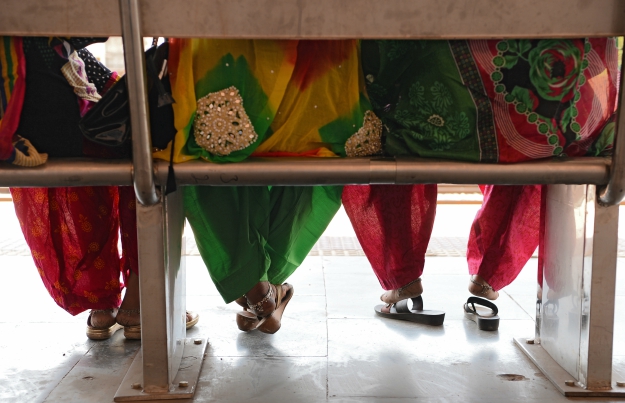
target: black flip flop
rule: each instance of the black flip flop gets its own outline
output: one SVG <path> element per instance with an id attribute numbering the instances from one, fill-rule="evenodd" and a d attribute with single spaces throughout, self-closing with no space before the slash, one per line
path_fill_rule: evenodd
<path id="1" fill-rule="evenodd" d="M 491 331 L 498 330 L 500 319 L 498 315 L 498 309 L 495 304 L 485 299 L 477 297 L 469 297 L 467 301 L 464 305 L 464 312 L 465 318 L 469 319 L 477 323 L 479 330 Z M 488 308 L 493 312 L 489 315 L 483 315 L 479 313 L 475 306 L 476 304 Z"/>
<path id="2" fill-rule="evenodd" d="M 404 320 L 434 326 L 439 326 L 443 324 L 445 315 L 445 312 L 433 310 L 423 310 L 423 300 L 421 296 L 411 298 L 413 304 L 412 309 L 408 309 L 408 299 L 402 300 L 394 304 L 390 308 L 390 312 L 382 312 L 382 308 L 384 308 L 388 305 L 378 305 L 374 307 L 376 314 L 382 317 L 393 319 Z"/>

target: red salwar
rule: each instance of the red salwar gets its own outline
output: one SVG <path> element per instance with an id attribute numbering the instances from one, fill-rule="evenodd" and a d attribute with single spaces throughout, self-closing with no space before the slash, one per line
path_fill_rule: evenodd
<path id="1" fill-rule="evenodd" d="M 365 253 L 384 290 L 397 289 L 420 277 L 424 270 L 425 255 L 433 227 L 436 210 L 437 185 L 381 185 L 361 186 L 354 185 L 343 188 L 343 203 Z M 469 273 L 479 275 L 497 291 L 514 281 L 538 246 L 541 229 L 541 186 L 487 186 L 479 186 L 484 195 L 484 201 L 472 224 L 467 249 Z"/>
<path id="2" fill-rule="evenodd" d="M 131 271 L 138 275 L 136 217 L 136 201 L 133 187 L 101 187 L 35 188 L 12 188 L 11 191 L 17 216 L 37 269 L 47 290 L 58 305 L 74 316 L 88 309 L 105 309 L 117 307 L 121 304 L 121 292 L 125 280 Z M 121 258 L 118 248 L 118 236 L 121 231 L 122 254 Z"/>

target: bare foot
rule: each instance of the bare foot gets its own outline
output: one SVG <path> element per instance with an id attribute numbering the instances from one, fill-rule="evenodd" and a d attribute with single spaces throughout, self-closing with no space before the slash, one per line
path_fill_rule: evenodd
<path id="1" fill-rule="evenodd" d="M 421 283 L 421 278 L 418 278 L 400 288 L 395 290 L 391 290 L 387 291 L 381 295 L 380 299 L 387 304 L 393 304 L 404 299 L 412 298 L 421 295 L 423 291 L 423 287 Z"/>
<path id="2" fill-rule="evenodd" d="M 472 275 L 470 281 L 468 289 L 470 293 L 476 296 L 485 298 L 491 300 L 495 300 L 499 297 L 499 293 L 492 288 L 481 276 L 477 275 Z"/>
<path id="3" fill-rule="evenodd" d="M 123 301 L 117 314 L 117 323 L 124 326 L 136 326 L 140 325 L 140 308 L 139 285 L 139 280 L 138 276 L 131 272 L 128 278 L 125 295 Z"/>

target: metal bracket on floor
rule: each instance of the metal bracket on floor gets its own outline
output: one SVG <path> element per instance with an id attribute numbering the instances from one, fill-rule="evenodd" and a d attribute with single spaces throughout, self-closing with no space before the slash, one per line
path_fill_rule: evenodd
<path id="1" fill-rule="evenodd" d="M 141 305 L 141 351 L 134 360 L 115 396 L 115 401 L 161 400 L 191 398 L 195 392 L 200 369 L 207 343 L 205 339 L 190 339 L 186 337 L 185 315 L 186 307 L 186 284 L 183 233 L 184 217 L 181 191 L 177 191 L 161 198 L 161 202 L 152 206 L 146 206 L 137 202 L 137 215 L 140 299 Z"/>
<path id="2" fill-rule="evenodd" d="M 206 339 L 194 339 L 188 338 L 184 340 L 184 349 L 182 358 L 178 372 L 171 383 L 167 392 L 159 393 L 147 393 L 143 388 L 143 355 L 141 350 L 136 356 L 118 390 L 113 401 L 119 402 L 130 401 L 155 400 L 188 399 L 193 397 L 197 387 L 201 366 L 208 343 Z"/>
<path id="3" fill-rule="evenodd" d="M 561 393 L 567 397 L 625 397 L 625 388 L 612 381 L 612 388 L 605 390 L 593 390 L 584 388 L 566 371 L 562 368 L 540 344 L 529 343 L 527 338 L 514 338 L 515 343 L 528 357 L 557 389 Z"/>
<path id="4" fill-rule="evenodd" d="M 602 206 L 597 201 L 597 193 L 595 185 L 548 185 L 545 196 L 545 209 L 544 258 L 541 281 L 538 287 L 535 337 L 530 344 L 526 339 L 515 339 L 516 343 L 563 395 L 571 397 L 625 397 L 625 389 L 613 381 L 613 356 L 616 267 L 619 206 Z"/>

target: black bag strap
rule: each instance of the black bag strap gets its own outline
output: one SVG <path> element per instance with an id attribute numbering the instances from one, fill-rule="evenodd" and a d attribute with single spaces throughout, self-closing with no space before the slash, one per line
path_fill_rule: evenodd
<path id="1" fill-rule="evenodd" d="M 168 168 L 168 172 L 165 191 L 165 195 L 175 192 L 177 188 L 174 170 L 173 165 L 174 152 L 175 142 L 175 135 L 171 143 L 170 159 L 170 163 Z"/>
<path id="2" fill-rule="evenodd" d="M 159 73 L 163 66 L 161 65 L 159 70 L 156 66 L 156 61 L 158 50 L 157 44 L 159 37 L 153 37 L 152 48 L 146 52 L 146 70 L 152 81 L 152 85 L 155 86 L 158 93 L 158 99 L 157 106 L 160 107 L 173 104 L 175 102 L 172 96 L 165 88 L 159 77 Z M 168 53 L 164 59 L 163 63 L 167 62 Z M 165 38 L 165 44 L 166 42 L 168 47 L 168 40 Z"/>

